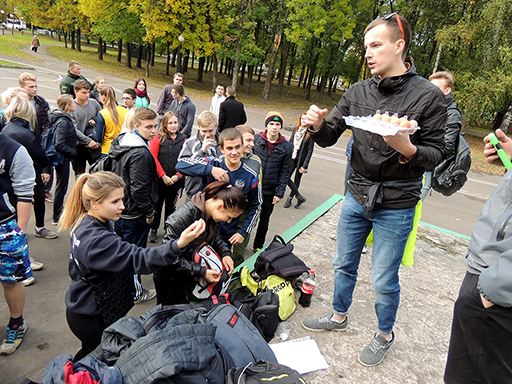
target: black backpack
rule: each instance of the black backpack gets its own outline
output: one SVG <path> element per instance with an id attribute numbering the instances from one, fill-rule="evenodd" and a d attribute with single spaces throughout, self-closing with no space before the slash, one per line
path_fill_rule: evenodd
<path id="1" fill-rule="evenodd" d="M 301 259 L 296 256 L 293 252 L 294 247 L 293 244 L 286 244 L 285 240 L 280 236 L 276 235 L 273 240 L 266 249 L 259 254 L 255 262 L 254 269 L 255 271 L 261 279 L 265 279 L 270 275 L 277 275 L 287 280 L 291 281 L 305 272 L 309 272 L 309 269 Z"/>
<path id="2" fill-rule="evenodd" d="M 89 173 L 95 173 L 101 171 L 108 171 L 112 172 L 113 171 L 113 167 L 114 157 L 110 155 L 106 155 L 99 158 L 95 163 L 91 165 L 89 169 Z"/>
<path id="3" fill-rule="evenodd" d="M 306 382 L 298 372 L 286 366 L 280 364 L 262 360 L 260 360 L 253 366 L 245 367 L 231 368 L 228 372 L 226 380 L 226 384 L 254 384 L 263 383 L 284 384 L 306 384 Z"/>
<path id="4" fill-rule="evenodd" d="M 471 152 L 467 143 L 461 134 L 459 134 L 456 153 L 452 158 L 447 159 L 434 169 L 432 177 L 432 188 L 436 191 L 446 196 L 450 196 L 462 188 L 467 180 L 467 173 L 469 172 L 471 165 Z"/>

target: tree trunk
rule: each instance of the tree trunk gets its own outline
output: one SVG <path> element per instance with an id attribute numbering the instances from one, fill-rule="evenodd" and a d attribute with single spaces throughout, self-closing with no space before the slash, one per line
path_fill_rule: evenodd
<path id="1" fill-rule="evenodd" d="M 245 62 L 242 62 L 241 67 L 240 84 L 240 85 L 244 85 L 245 70 L 246 64 Z"/>
<path id="2" fill-rule="evenodd" d="M 432 73 L 432 74 L 436 72 L 438 68 L 441 55 L 443 46 L 443 43 L 441 42 L 440 41 L 438 49 L 434 66 Z"/>
<path id="3" fill-rule="evenodd" d="M 212 58 L 212 90 L 213 88 L 214 90 L 218 83 L 218 62 L 217 57 L 215 53 L 213 53 Z"/>
<path id="4" fill-rule="evenodd" d="M 250 65 L 248 68 L 248 83 L 246 88 L 246 92 L 249 96 L 251 94 L 251 90 L 253 78 L 254 69 L 254 65 Z"/>
<path id="5" fill-rule="evenodd" d="M 203 75 L 204 71 L 205 61 L 206 61 L 204 56 L 202 56 L 199 58 L 198 69 L 197 78 L 197 82 L 201 83 L 203 79 Z"/>
<path id="6" fill-rule="evenodd" d="M 125 66 L 129 68 L 132 68 L 131 61 L 131 42 L 127 41 L 126 44 L 126 49 Z"/>
<path id="7" fill-rule="evenodd" d="M 285 40 L 285 44 L 282 45 L 281 52 L 281 59 L 279 72 L 278 85 L 277 93 L 280 97 L 282 95 L 284 87 L 284 81 L 285 77 L 289 51 L 290 46 L 290 42 L 287 40 Z"/>
<path id="8" fill-rule="evenodd" d="M 502 131 L 506 134 L 510 125 L 512 122 L 512 102 L 511 102 L 508 107 L 507 110 L 504 115 L 499 127 Z"/>
<path id="9" fill-rule="evenodd" d="M 300 87 L 302 82 L 304 78 L 305 72 L 305 65 L 303 65 L 301 71 L 300 75 L 299 76 L 298 83 L 298 87 Z"/>
<path id="10" fill-rule="evenodd" d="M 98 51 L 97 49 L 98 55 L 98 60 L 103 60 L 103 39 L 100 37 L 98 41 Z"/>
<path id="11" fill-rule="evenodd" d="M 325 75 L 323 75 L 321 80 L 319 89 L 320 93 L 320 95 L 319 102 L 322 103 L 325 92 L 325 89 L 327 82 L 328 77 Z"/>
<path id="12" fill-rule="evenodd" d="M 195 56 L 193 48 L 191 51 L 191 63 L 190 68 L 193 69 L 194 69 L 194 64 Z"/>
<path id="13" fill-rule="evenodd" d="M 307 89 L 306 88 L 310 74 L 310 67 L 308 67 L 310 66 L 306 67 L 306 70 L 303 81 L 303 89 Z"/>
<path id="14" fill-rule="evenodd" d="M 178 48 L 176 48 L 173 52 L 172 57 L 172 61 L 171 65 L 172 67 L 176 67 L 176 63 Z"/>
<path id="15" fill-rule="evenodd" d="M 76 49 L 77 51 L 81 52 L 81 28 L 79 27 L 77 27 L 77 32 L 76 30 L 77 35 L 77 39 L 76 44 L 77 44 Z"/>
<path id="16" fill-rule="evenodd" d="M 315 76 L 316 68 L 318 61 L 320 53 L 318 51 L 314 57 L 312 64 L 310 68 L 310 73 L 309 78 L 307 84 L 307 88 L 305 98 L 305 100 L 309 101 L 310 100 L 312 83 Z M 311 56 L 309 57 L 312 57 L 313 53 L 313 49 L 316 44 L 316 40 L 315 38 L 312 42 Z"/>
<path id="17" fill-rule="evenodd" d="M 258 77 L 257 81 L 260 82 L 261 80 L 261 78 L 263 70 L 263 64 L 260 64 L 260 68 L 259 70 Z"/>
<path id="18" fill-rule="evenodd" d="M 122 60 L 123 43 L 123 39 L 120 39 L 118 42 L 118 47 L 117 62 L 121 62 Z"/>
<path id="19" fill-rule="evenodd" d="M 225 58 L 223 58 L 220 63 L 220 67 L 218 71 L 219 74 L 222 74 L 223 72 L 223 65 Z"/>
<path id="20" fill-rule="evenodd" d="M 207 74 L 209 70 L 209 68 L 211 61 L 210 57 L 209 55 L 206 59 L 206 65 L 205 63 L 204 73 Z"/>
<path id="21" fill-rule="evenodd" d="M 148 44 L 147 46 L 146 61 L 146 77 L 150 78 L 149 66 L 150 68 L 151 58 L 151 50 L 152 44 Z"/>
<path id="22" fill-rule="evenodd" d="M 67 33 L 65 30 L 63 33 L 64 36 L 65 48 L 68 48 L 67 39 Z"/>
<path id="23" fill-rule="evenodd" d="M 166 75 L 169 76 L 170 74 L 170 46 L 168 42 L 167 44 L 167 52 L 166 69 Z"/>
<path id="24" fill-rule="evenodd" d="M 237 31 L 238 31 L 236 47 L 234 65 L 232 79 L 232 86 L 236 89 L 238 81 L 238 72 L 240 64 L 241 43 L 241 39 L 243 23 L 242 19 L 244 6 L 244 2 L 243 0 L 239 2 L 238 13 Z"/>
<path id="25" fill-rule="evenodd" d="M 71 49 L 76 50 L 75 33 L 75 31 L 73 30 L 70 32 L 71 36 Z"/>
<path id="26" fill-rule="evenodd" d="M 151 66 L 154 67 L 155 59 L 156 48 L 156 44 L 154 41 L 151 45 L 152 49 L 151 50 L 152 53 L 150 57 L 151 57 Z"/>
<path id="27" fill-rule="evenodd" d="M 142 44 L 138 44 L 137 58 L 136 67 L 142 69 L 142 62 L 143 46 Z"/>
<path id="28" fill-rule="evenodd" d="M 269 96 L 271 83 L 274 75 L 274 67 L 282 37 L 284 30 L 285 22 L 283 21 L 278 29 L 277 35 L 275 36 L 274 43 L 268 68 L 267 69 L 267 74 L 265 84 L 263 88 L 262 97 L 263 102 L 269 102 Z M 286 20 L 289 12 L 289 8 L 288 8 L 283 19 Z"/>
<path id="29" fill-rule="evenodd" d="M 184 55 L 182 69 L 184 73 L 188 73 L 188 66 L 189 60 L 190 50 L 187 49 L 185 52 L 185 57 Z"/>
<path id="30" fill-rule="evenodd" d="M 103 49 L 104 53 L 107 53 L 107 43 L 105 40 L 103 43 Z"/>

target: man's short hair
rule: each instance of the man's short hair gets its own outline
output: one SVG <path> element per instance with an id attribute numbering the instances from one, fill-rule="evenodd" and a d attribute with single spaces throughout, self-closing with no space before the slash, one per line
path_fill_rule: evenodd
<path id="1" fill-rule="evenodd" d="M 128 88 L 123 91 L 123 94 L 127 94 L 135 100 L 137 96 L 135 90 L 131 88 Z"/>
<path id="2" fill-rule="evenodd" d="M 236 95 L 236 91 L 235 87 L 231 86 L 228 86 L 226 90 L 226 94 L 229 96 L 234 96 Z"/>
<path id="3" fill-rule="evenodd" d="M 440 71 L 433 74 L 429 77 L 429 81 L 431 81 L 437 79 L 441 79 L 445 80 L 445 85 L 450 88 L 453 89 L 454 85 L 454 79 L 452 74 L 448 71 Z"/>
<path id="4" fill-rule="evenodd" d="M 181 77 L 183 80 L 183 76 L 184 77 L 182 73 L 178 72 L 176 72 L 173 76 L 173 80 L 177 77 Z"/>
<path id="5" fill-rule="evenodd" d="M 179 96 L 183 97 L 185 93 L 184 88 L 185 87 L 181 84 L 173 84 L 172 87 L 173 90 L 179 94 Z"/>
<path id="6" fill-rule="evenodd" d="M 73 60 L 69 62 L 68 69 L 70 69 L 76 66 L 80 65 L 78 61 Z"/>
<path id="7" fill-rule="evenodd" d="M 79 79 L 75 81 L 74 86 L 74 91 L 77 92 L 81 90 L 82 89 L 86 89 L 90 91 L 91 89 L 90 83 L 87 81 L 83 79 Z"/>
<path id="8" fill-rule="evenodd" d="M 197 123 L 200 128 L 204 128 L 208 127 L 212 125 L 216 126 L 217 124 L 217 119 L 216 115 L 212 112 L 208 111 L 203 111 L 199 116 L 197 122 Z"/>
<path id="9" fill-rule="evenodd" d="M 25 73 L 27 72 L 20 74 L 19 79 L 19 83 L 20 87 L 24 87 L 27 80 L 28 81 L 37 81 L 37 77 L 34 75 L 30 73 Z"/>
<path id="10" fill-rule="evenodd" d="M 239 125 L 235 127 L 242 135 L 245 133 L 249 133 L 253 135 L 255 135 L 255 133 L 254 129 L 247 125 Z"/>
<path id="11" fill-rule="evenodd" d="M 156 112 L 148 108 L 144 107 L 139 107 L 141 108 L 137 108 L 137 109 L 134 116 L 134 120 L 135 124 L 139 125 L 143 122 L 141 121 L 149 120 L 153 120 L 157 119 L 157 115 Z"/>
<path id="12" fill-rule="evenodd" d="M 364 32 L 365 36 L 368 31 L 369 31 L 375 27 L 383 24 L 388 27 L 389 33 L 390 38 L 393 43 L 399 40 L 399 39 L 403 39 L 405 43 L 404 48 L 402 55 L 404 59 L 407 55 L 411 42 L 411 38 L 412 34 L 411 28 L 408 22 L 404 17 L 399 15 L 396 13 L 392 13 L 392 14 L 373 20 L 366 28 Z M 401 28 L 398 22 L 397 17 L 399 18 L 401 24 Z"/>
<path id="13" fill-rule="evenodd" d="M 219 146 L 222 147 L 224 146 L 224 142 L 227 140 L 236 140 L 238 137 L 243 145 L 243 136 L 241 132 L 234 128 L 227 128 L 222 131 L 219 136 Z"/>
<path id="14" fill-rule="evenodd" d="M 220 84 L 217 84 L 216 88 L 219 87 L 219 86 L 224 88 L 225 89 L 224 85 L 219 83 Z"/>

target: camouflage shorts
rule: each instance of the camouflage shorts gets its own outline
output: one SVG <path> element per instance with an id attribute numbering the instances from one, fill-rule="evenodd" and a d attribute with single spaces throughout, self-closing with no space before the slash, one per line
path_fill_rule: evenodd
<path id="1" fill-rule="evenodd" d="M 0 226 L 0 282 L 7 283 L 15 283 L 20 282 L 32 276 L 32 270 L 29 258 L 27 239 L 25 233 L 18 227 L 16 219 Z"/>

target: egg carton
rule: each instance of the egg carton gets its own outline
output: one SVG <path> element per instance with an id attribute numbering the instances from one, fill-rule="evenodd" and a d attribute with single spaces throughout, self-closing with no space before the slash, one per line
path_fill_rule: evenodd
<path id="1" fill-rule="evenodd" d="M 411 134 L 417 131 L 421 127 L 414 127 L 406 128 L 396 124 L 392 124 L 388 122 L 384 122 L 379 120 L 375 120 L 372 116 L 363 117 L 357 116 L 344 116 L 345 121 L 347 125 L 374 133 L 379 134 L 383 136 L 393 136 L 400 132 Z"/>

